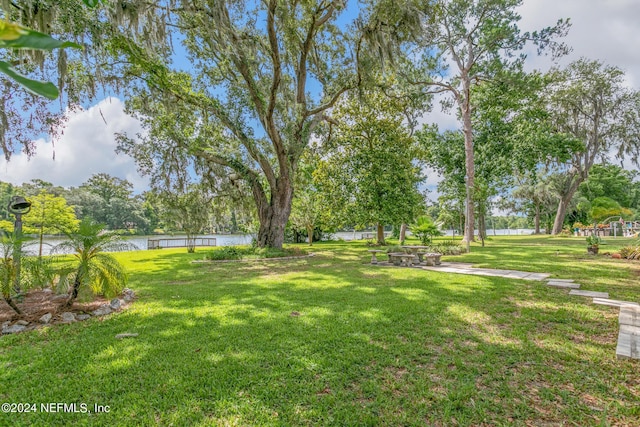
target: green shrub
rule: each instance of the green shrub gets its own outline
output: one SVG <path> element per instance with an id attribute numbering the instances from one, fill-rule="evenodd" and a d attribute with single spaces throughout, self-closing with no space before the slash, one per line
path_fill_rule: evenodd
<path id="1" fill-rule="evenodd" d="M 218 249 L 212 250 L 205 255 L 205 258 L 209 260 L 237 260 L 242 259 L 242 253 L 243 249 L 233 246 L 225 246 Z"/>
<path id="2" fill-rule="evenodd" d="M 587 237 L 586 240 L 588 246 L 596 247 L 601 244 L 602 244 L 602 240 L 599 236 L 593 235 L 591 235 Z"/>
<path id="3" fill-rule="evenodd" d="M 276 258 L 298 256 L 302 256 L 306 255 L 306 251 L 297 247 L 292 248 L 275 249 L 271 248 L 261 248 L 256 251 L 255 254 L 259 258 Z"/>
<path id="4" fill-rule="evenodd" d="M 459 255 L 464 252 L 462 246 L 455 243 L 450 242 L 446 243 L 442 243 L 434 245 L 429 245 L 429 251 L 432 252 L 440 253 L 444 255 Z"/>
<path id="5" fill-rule="evenodd" d="M 417 218 L 417 223 L 410 227 L 412 234 L 419 238 L 423 245 L 427 245 L 431 243 L 433 237 L 442 235 L 437 226 L 430 217 L 426 216 L 421 216 Z"/>
<path id="6" fill-rule="evenodd" d="M 231 246 L 226 246 L 210 251 L 205 255 L 205 259 L 210 260 L 231 260 L 252 259 L 275 258 L 306 255 L 306 252 L 300 248 L 295 247 L 291 248 L 276 249 L 272 248 L 260 248 L 256 246 L 245 247 Z"/>

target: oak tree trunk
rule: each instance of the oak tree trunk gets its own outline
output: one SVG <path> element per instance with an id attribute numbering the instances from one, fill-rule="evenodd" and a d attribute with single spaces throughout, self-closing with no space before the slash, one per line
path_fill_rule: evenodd
<path id="1" fill-rule="evenodd" d="M 470 99 L 470 82 L 467 75 L 467 78 L 463 78 L 463 85 L 464 97 L 458 101 L 463 121 L 463 130 L 465 150 L 465 170 L 466 174 L 465 178 L 466 190 L 465 225 L 463 242 L 465 242 L 467 252 L 470 252 L 470 242 L 474 241 L 475 223 L 474 195 L 475 179 L 474 148 Z"/>
<path id="2" fill-rule="evenodd" d="M 267 247 L 281 249 L 284 242 L 284 232 L 291 210 L 291 205 L 293 197 L 293 188 L 288 180 L 281 179 L 276 189 L 272 189 L 271 201 L 267 203 L 263 196 L 260 200 L 256 200 L 258 207 L 258 215 L 260 224 L 257 239 L 257 243 L 258 247 Z"/>
<path id="3" fill-rule="evenodd" d="M 307 226 L 308 242 L 309 246 L 312 246 L 314 230 L 314 227 L 309 225 Z"/>
<path id="4" fill-rule="evenodd" d="M 379 223 L 377 225 L 377 243 L 380 245 L 385 245 L 384 232 L 384 228 L 383 224 Z"/>
<path id="5" fill-rule="evenodd" d="M 482 245 L 482 247 L 484 247 L 486 236 L 486 230 L 485 213 L 481 211 L 481 212 L 478 213 L 478 227 L 479 235 Z"/>
<path id="6" fill-rule="evenodd" d="M 580 176 L 575 176 L 571 178 L 571 184 L 567 189 L 561 196 L 555 218 L 552 232 L 551 235 L 556 235 L 562 232 L 565 217 L 566 217 L 567 210 L 572 199 L 580 184 L 585 179 Z"/>
<path id="7" fill-rule="evenodd" d="M 535 204 L 535 208 L 534 225 L 535 229 L 534 233 L 537 234 L 535 235 L 540 234 L 540 205 L 541 204 L 537 203 Z"/>
<path id="8" fill-rule="evenodd" d="M 562 231 L 565 217 L 567 212 L 567 209 L 572 198 L 565 195 L 564 194 L 558 205 L 558 206 L 553 226 L 552 233 L 550 234 L 557 235 Z"/>
<path id="9" fill-rule="evenodd" d="M 407 225 L 406 223 L 402 223 L 400 227 L 400 233 L 399 238 L 401 246 L 404 242 L 406 238 Z"/>

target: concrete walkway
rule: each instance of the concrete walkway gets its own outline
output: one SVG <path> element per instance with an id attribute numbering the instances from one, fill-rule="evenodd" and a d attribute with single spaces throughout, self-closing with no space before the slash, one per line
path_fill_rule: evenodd
<path id="1" fill-rule="evenodd" d="M 441 265 L 435 266 L 415 266 L 426 270 L 432 270 L 434 271 L 474 275 L 498 277 L 527 280 L 541 281 L 550 276 L 550 274 L 544 273 L 535 273 L 512 270 L 506 270 L 482 268 L 473 268 L 472 264 L 460 263 L 442 262 Z"/>
<path id="2" fill-rule="evenodd" d="M 462 274 L 539 281 L 547 280 L 547 286 L 569 289 L 569 295 L 592 298 L 594 304 L 602 305 L 620 308 L 619 321 L 619 332 L 616 353 L 618 359 L 640 359 L 640 305 L 634 302 L 609 299 L 609 293 L 584 290 L 580 290 L 580 284 L 576 283 L 571 279 L 548 279 L 551 275 L 547 273 L 535 273 L 512 270 L 507 270 L 480 268 L 473 268 L 472 264 L 462 263 L 443 262 L 440 266 L 413 266 L 425 270 Z M 390 263 L 379 263 L 378 265 L 394 266 Z"/>

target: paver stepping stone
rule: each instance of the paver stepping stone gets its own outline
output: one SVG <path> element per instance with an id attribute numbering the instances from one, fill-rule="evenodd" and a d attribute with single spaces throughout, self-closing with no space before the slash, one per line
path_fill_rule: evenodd
<path id="1" fill-rule="evenodd" d="M 555 281 L 550 281 L 546 284 L 549 286 L 558 287 L 563 288 L 578 289 L 580 288 L 580 284 L 569 282 L 558 282 L 554 280 Z"/>
<path id="2" fill-rule="evenodd" d="M 574 282 L 574 279 L 566 279 L 554 278 L 550 278 L 549 281 L 560 282 L 567 282 L 569 283 Z"/>
<path id="3" fill-rule="evenodd" d="M 637 305 L 624 305 L 620 307 L 619 320 L 619 325 L 629 325 L 637 327 L 640 327 L 640 306 L 636 304 Z"/>
<path id="4" fill-rule="evenodd" d="M 497 270 L 497 272 L 499 272 L 508 276 L 512 276 L 520 278 L 528 277 L 532 274 L 528 272 L 517 271 L 501 270 Z"/>
<path id="5" fill-rule="evenodd" d="M 609 298 L 609 294 L 606 292 L 601 292 L 582 290 L 578 290 L 574 289 L 569 292 L 569 295 L 573 295 L 580 296 L 598 298 Z"/>
<path id="6" fill-rule="evenodd" d="M 640 359 L 640 327 L 621 324 L 617 343 L 616 354 L 619 359 L 631 358 L 636 359 Z"/>
<path id="7" fill-rule="evenodd" d="M 546 273 L 532 273 L 534 274 L 530 274 L 527 276 L 522 278 L 525 280 L 531 280 L 540 281 L 544 280 L 550 276 L 550 274 Z"/>
<path id="8" fill-rule="evenodd" d="M 593 301 L 594 304 L 605 305 L 615 307 L 621 307 L 625 305 L 636 306 L 640 307 L 637 303 L 633 302 L 616 300 L 603 298 L 594 298 Z"/>
<path id="9" fill-rule="evenodd" d="M 545 273 L 535 273 L 512 270 L 491 269 L 485 268 L 472 268 L 472 264 L 462 263 L 443 263 L 439 266 L 418 266 L 422 269 L 436 271 L 483 276 L 500 277 L 513 279 L 532 280 L 540 281 L 548 277 L 551 274 Z"/>

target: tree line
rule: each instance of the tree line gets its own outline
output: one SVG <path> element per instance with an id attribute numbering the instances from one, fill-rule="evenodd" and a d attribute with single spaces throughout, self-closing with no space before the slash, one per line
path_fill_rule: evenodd
<path id="1" fill-rule="evenodd" d="M 346 1 L 332 0 L 241 2 L 184 0 L 108 2 L 90 2 L 92 7 L 78 8 L 74 1 L 51 3 L 33 0 L 20 5 L 8 4 L 4 13 L 12 20 L 84 46 L 84 51 L 18 52 L 15 61 L 25 74 L 56 76 L 61 90 L 61 105 L 77 105 L 95 98 L 100 88 L 111 88 L 124 96 L 129 113 L 140 119 L 145 131 L 137 135 L 118 135 L 119 149 L 135 158 L 141 171 L 151 178 L 151 193 L 162 196 L 177 218 L 185 218 L 184 209 L 221 196 L 235 201 L 234 214 L 249 207 L 256 222 L 258 246 L 281 247 L 289 219 L 308 232 L 315 223 L 377 225 L 379 238 L 383 225 L 412 223 L 426 208 L 419 191 L 424 163 L 432 165 L 444 178 L 440 187 L 441 222 L 456 223 L 461 218 L 466 242 L 473 241 L 476 227 L 485 235 L 487 218 L 497 201 L 514 202 L 520 195 L 532 204 L 536 224 L 546 221 L 546 202 L 556 204 L 551 232 L 558 235 L 574 213 L 576 196 L 596 165 L 617 158 L 637 162 L 640 145 L 640 94 L 625 85 L 623 70 L 586 57 L 545 73 L 524 71 L 525 49 L 560 57 L 571 49 L 560 41 L 570 28 L 569 19 L 559 19 L 555 24 L 529 33 L 518 28 L 520 0 L 360 1 L 356 11 Z M 437 103 L 459 119 L 459 130 L 452 131 L 419 125 Z M 18 104 L 7 103 L 2 114 L 19 122 Z M 547 181 L 553 181 L 542 196 L 523 196 L 531 189 L 544 188 Z M 4 126 L 2 135 L 5 141 L 20 127 Z M 42 106 L 35 101 L 20 104 L 35 111 Z M 49 117 L 47 123 L 60 130 L 60 123 Z M 9 158 L 12 148 L 3 143 L 4 154 Z M 189 194 L 204 196 L 196 204 Z M 16 91 L 10 81 L 3 90 Z"/>

